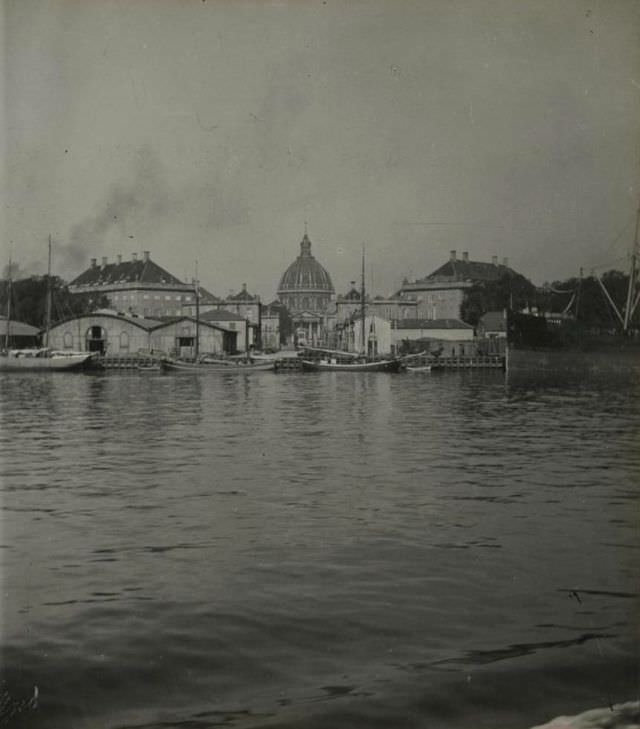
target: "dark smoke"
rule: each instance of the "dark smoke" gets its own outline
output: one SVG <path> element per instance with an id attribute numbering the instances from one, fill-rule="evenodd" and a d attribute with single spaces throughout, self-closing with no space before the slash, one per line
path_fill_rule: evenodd
<path id="1" fill-rule="evenodd" d="M 147 231 L 152 230 L 159 218 L 168 215 L 170 196 L 161 165 L 149 147 L 143 147 L 135 154 L 133 180 L 129 183 L 119 182 L 112 185 L 106 200 L 97 214 L 86 218 L 73 227 L 67 244 L 56 243 L 54 248 L 55 268 L 62 276 L 83 270 L 88 267 L 90 257 L 99 258 L 107 253 L 106 249 L 107 237 L 119 242 L 123 255 L 128 255 L 130 246 L 134 250 L 146 246 L 150 237 Z M 132 239 L 139 241 L 131 244 Z"/>

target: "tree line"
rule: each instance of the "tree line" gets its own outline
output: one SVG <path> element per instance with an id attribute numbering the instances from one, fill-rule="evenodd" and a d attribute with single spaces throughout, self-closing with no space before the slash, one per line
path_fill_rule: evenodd
<path id="1" fill-rule="evenodd" d="M 74 294 L 70 292 L 67 283 L 58 276 L 34 275 L 11 282 L 7 279 L 0 281 L 0 312 L 4 318 L 10 310 L 11 318 L 43 329 L 46 325 L 47 295 L 50 285 L 51 295 L 51 319 L 53 323 L 69 317 L 90 313 L 96 309 L 109 307 L 108 298 L 102 294 Z M 9 296 L 11 299 L 9 307 Z"/>
<path id="2" fill-rule="evenodd" d="M 566 312 L 590 328 L 597 329 L 616 329 L 620 327 L 620 321 L 608 301 L 596 276 L 576 277 L 554 281 L 538 287 L 521 274 L 506 274 L 496 281 L 475 283 L 466 291 L 462 307 L 462 319 L 475 327 L 484 313 L 508 309 L 519 311 L 536 311 L 542 314 Z M 624 312 L 629 282 L 629 275 L 616 270 L 610 270 L 602 275 L 601 280 L 620 312 Z M 639 319 L 637 310 L 632 320 L 637 323 Z"/>

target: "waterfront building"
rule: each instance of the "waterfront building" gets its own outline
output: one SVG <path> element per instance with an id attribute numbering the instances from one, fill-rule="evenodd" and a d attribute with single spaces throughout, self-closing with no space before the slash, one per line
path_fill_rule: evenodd
<path id="1" fill-rule="evenodd" d="M 280 309 L 273 305 L 262 305 L 260 323 L 261 321 L 261 346 L 263 349 L 276 350 L 280 349 Z"/>
<path id="2" fill-rule="evenodd" d="M 225 318 L 223 314 L 217 319 L 212 315 L 209 320 L 222 322 L 226 321 L 231 322 L 242 320 L 246 325 L 238 339 L 238 345 L 241 351 L 245 351 L 245 327 L 249 336 L 248 348 L 260 347 L 260 337 L 262 310 L 262 305 L 259 296 L 250 293 L 247 289 L 247 285 L 243 282 L 241 290 L 236 293 L 231 293 L 224 299 L 216 296 L 201 287 L 197 290 L 199 294 L 198 307 L 200 316 L 205 319 L 205 315 L 215 311 L 227 312 L 236 316 Z M 196 307 L 195 300 L 183 306 L 183 312 L 192 316 L 196 316 Z"/>
<path id="3" fill-rule="evenodd" d="M 296 339 L 298 343 L 315 344 L 322 342 L 324 330 L 323 317 L 335 294 L 335 290 L 330 275 L 311 253 L 311 242 L 306 232 L 300 244 L 300 254 L 285 271 L 280 280 L 277 292 L 279 301 L 287 308 L 291 316 Z"/>
<path id="4" fill-rule="evenodd" d="M 410 319 L 396 321 L 392 330 L 392 344 L 395 351 L 402 351 L 412 343 L 419 343 L 421 347 L 430 351 L 439 350 L 447 356 L 462 356 L 474 354 L 476 350 L 474 339 L 474 327 L 458 319 Z"/>
<path id="5" fill-rule="evenodd" d="M 468 252 L 462 252 L 462 258 L 458 259 L 456 250 L 452 250 L 448 261 L 426 277 L 410 282 L 405 279 L 399 292 L 400 296 L 415 299 L 417 307 L 416 313 L 418 318 L 431 319 L 460 319 L 465 294 L 474 284 L 496 282 L 504 276 L 518 276 L 516 272 L 510 268 L 506 257 L 500 265 L 495 255 L 490 263 L 469 260 Z"/>
<path id="6" fill-rule="evenodd" d="M 249 324 L 249 320 L 237 313 L 221 308 L 212 308 L 200 313 L 200 321 L 212 324 L 227 331 L 235 334 L 235 339 L 234 352 L 241 353 L 248 351 L 254 345 L 253 338 L 254 329 Z"/>
<path id="7" fill-rule="evenodd" d="M 93 294 L 106 296 L 109 302 L 109 307 L 119 312 L 139 315 L 143 317 L 176 316 L 181 315 L 183 306 L 195 302 L 194 285 L 185 283 L 151 260 L 149 251 L 144 251 L 141 259 L 135 252 L 127 262 L 119 254 L 115 262 L 108 262 L 107 257 L 103 257 L 99 265 L 96 258 L 91 258 L 90 267 L 69 283 L 69 291 L 73 294 Z"/>
<path id="8" fill-rule="evenodd" d="M 417 301 L 407 296 L 405 297 L 397 294 L 389 297 L 377 296 L 372 298 L 365 295 L 366 310 L 376 316 L 391 321 L 417 317 Z M 335 307 L 336 324 L 346 321 L 359 311 L 361 311 L 362 293 L 355 288 L 356 283 L 352 282 L 351 289 L 345 294 L 336 298 Z"/>
<path id="9" fill-rule="evenodd" d="M 183 316 L 162 320 L 119 314 L 115 312 L 99 311 L 93 313 L 70 318 L 54 324 L 49 331 L 49 344 L 52 349 L 97 352 L 108 355 L 133 355 L 139 352 L 152 352 L 184 357 L 195 356 L 196 332 L 196 321 L 193 317 Z M 237 334 L 211 322 L 198 322 L 199 352 L 203 354 L 235 353 Z"/>

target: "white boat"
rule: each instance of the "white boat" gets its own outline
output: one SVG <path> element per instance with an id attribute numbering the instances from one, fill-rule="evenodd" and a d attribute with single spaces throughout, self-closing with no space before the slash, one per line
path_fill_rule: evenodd
<path id="1" fill-rule="evenodd" d="M 432 369 L 432 365 L 414 365 L 416 366 L 407 365 L 405 368 L 408 373 L 414 373 L 418 374 L 423 373 L 430 373 Z"/>
<path id="2" fill-rule="evenodd" d="M 51 237 L 49 235 L 49 259 L 47 281 L 46 312 L 46 324 L 44 332 L 44 346 L 40 347 L 13 349 L 9 347 L 10 339 L 12 286 L 11 269 L 11 259 L 9 263 L 9 288 L 7 300 L 7 326 L 5 338 L 5 348 L 0 354 L 0 371 L 62 371 L 79 369 L 86 365 L 93 356 L 92 352 L 63 351 L 53 350 L 48 346 L 49 333 L 51 321 Z"/>
<path id="3" fill-rule="evenodd" d="M 91 352 L 73 352 L 55 351 L 48 348 L 32 349 L 11 349 L 0 353 L 0 371 L 62 371 L 82 368 L 93 357 Z"/>

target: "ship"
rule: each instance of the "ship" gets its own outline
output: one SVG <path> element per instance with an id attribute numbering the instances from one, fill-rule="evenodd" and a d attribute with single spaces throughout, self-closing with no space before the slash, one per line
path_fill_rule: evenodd
<path id="1" fill-rule="evenodd" d="M 615 302 L 601 278 L 597 277 L 603 295 L 612 311 L 614 324 L 606 329 L 589 326 L 581 318 L 578 310 L 579 290 L 575 293 L 564 313 L 553 315 L 544 315 L 514 311 L 507 311 L 507 343 L 505 359 L 506 374 L 564 374 L 571 375 L 640 373 L 640 330 L 634 318 L 640 299 L 640 287 L 638 279 L 638 231 L 640 223 L 640 208 L 636 217 L 635 233 L 625 303 L 621 306 Z"/>

